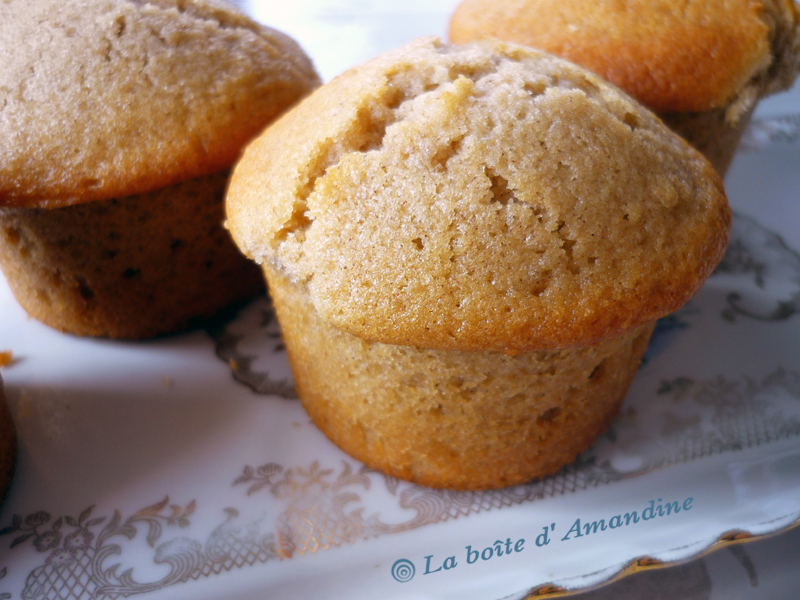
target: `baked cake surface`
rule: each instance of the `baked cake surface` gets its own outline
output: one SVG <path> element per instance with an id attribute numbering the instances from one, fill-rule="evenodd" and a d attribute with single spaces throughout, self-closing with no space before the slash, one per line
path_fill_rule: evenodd
<path id="1" fill-rule="evenodd" d="M 227 197 L 228 226 L 241 249 L 259 262 L 268 262 L 294 282 L 304 285 L 321 320 L 366 340 L 430 348 L 513 352 L 589 345 L 644 325 L 681 306 L 698 288 L 724 253 L 730 216 L 721 181 L 707 161 L 644 108 L 596 76 L 565 61 L 521 46 L 496 42 L 457 47 L 428 38 L 368 62 L 323 86 L 273 125 L 249 146 L 235 170 Z"/>
<path id="2" fill-rule="evenodd" d="M 309 58 L 290 37 L 254 22 L 231 5 L 217 0 L 66 0 L 9 1 L 0 3 L 0 186 L 0 264 L 15 296 L 29 314 L 54 328 L 77 335 L 140 338 L 175 332 L 264 290 L 261 272 L 239 252 L 222 226 L 224 190 L 231 167 L 245 145 L 273 119 L 320 84 Z"/>
<path id="3" fill-rule="evenodd" d="M 137 194 L 228 168 L 238 157 L 243 145 L 269 121 L 320 83 L 310 61 L 296 43 L 286 35 L 256 23 L 230 5 L 217 0 L 158 0 L 146 2 L 123 0 L 10 0 L 0 3 L 0 193 L 0 206 L 53 206 Z"/>
<path id="4" fill-rule="evenodd" d="M 312 421 L 340 448 L 373 468 L 422 485 L 460 489 L 479 489 L 504 487 L 554 473 L 594 443 L 616 416 L 650 339 L 653 324 L 645 325 L 590 347 L 531 351 L 512 355 L 500 352 L 441 350 L 366 341 L 324 322 L 313 308 L 303 286 L 291 283 L 265 263 L 264 267 L 293 370 L 296 390 Z"/>
<path id="5" fill-rule="evenodd" d="M 566 58 L 588 68 L 626 91 L 650 108 L 659 112 L 697 112 L 730 106 L 729 120 L 736 121 L 737 114 L 745 113 L 762 95 L 790 87 L 800 66 L 800 13 L 794 0 L 699 0 L 691 2 L 679 0 L 510 0 L 497 2 L 490 0 L 464 0 L 452 15 L 449 32 L 451 42 L 463 43 L 490 36 L 535 47 Z"/>

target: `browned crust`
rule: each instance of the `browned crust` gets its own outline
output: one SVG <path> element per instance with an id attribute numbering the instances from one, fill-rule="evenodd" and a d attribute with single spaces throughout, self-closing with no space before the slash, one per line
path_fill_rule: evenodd
<path id="1" fill-rule="evenodd" d="M 30 208 L 0 208 L 0 263 L 16 299 L 33 317 L 59 330 L 80 335 L 139 339 L 184 329 L 199 318 L 210 316 L 229 304 L 249 299 L 264 289 L 263 277 L 257 267 L 240 253 L 222 226 L 224 193 L 228 170 L 142 195 L 52 209 Z"/>
<path id="2" fill-rule="evenodd" d="M 468 490 L 505 487 L 554 473 L 592 445 L 616 415 L 653 331 L 651 324 L 590 349 L 538 352 L 511 357 L 502 354 L 431 350 L 366 342 L 322 322 L 302 290 L 268 267 L 266 271 L 295 378 L 297 392 L 314 423 L 346 453 L 385 473 L 426 486 Z"/>
<path id="3" fill-rule="evenodd" d="M 444 349 L 524 352 L 533 349 L 591 345 L 649 322 L 681 307 L 696 291 L 724 255 L 731 218 L 721 181 L 709 163 L 644 109 L 595 76 L 567 62 L 521 46 L 496 43 L 455 48 L 423 40 L 350 71 L 317 91 L 254 140 L 237 166 L 227 196 L 228 224 L 241 249 L 253 258 L 280 266 L 292 279 L 306 283 L 319 316 L 335 326 L 371 341 Z"/>
<path id="4" fill-rule="evenodd" d="M 0 4 L 0 109 L 0 206 L 53 207 L 143 193 L 230 167 L 239 156 L 242 146 L 280 113 L 320 83 L 309 59 L 290 37 L 254 22 L 228 4 L 214 0 L 139 2 L 67 2 L 15 0 Z"/>
<path id="5" fill-rule="evenodd" d="M 752 0 L 683 1 L 677 0 L 629 0 L 625 2 L 588 2 L 584 0 L 466 0 L 458 6 L 451 19 L 449 33 L 451 41 L 462 43 L 489 36 L 537 47 L 585 66 L 623 89 L 654 110 L 661 112 L 690 111 L 699 112 L 721 107 L 733 101 L 743 88 L 757 76 L 767 71 L 772 61 L 783 57 L 770 55 L 784 50 L 773 46 L 774 39 L 791 30 L 796 39 L 798 26 L 797 5 L 791 0 L 764 1 Z"/>

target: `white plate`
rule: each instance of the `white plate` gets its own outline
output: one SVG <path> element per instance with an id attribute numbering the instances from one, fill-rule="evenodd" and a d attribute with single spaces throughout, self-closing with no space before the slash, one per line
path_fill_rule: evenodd
<path id="1" fill-rule="evenodd" d="M 683 310 L 662 322 L 620 414 L 610 431 L 572 466 L 543 481 L 498 491 L 474 493 L 434 491 L 371 472 L 335 448 L 313 427 L 291 392 L 291 379 L 277 330 L 263 298 L 206 330 L 154 341 L 132 343 L 79 339 L 60 334 L 28 318 L 0 279 L 0 350 L 13 350 L 16 361 L 2 372 L 19 432 L 20 458 L 12 489 L 0 512 L 0 598 L 103 600 L 143 594 L 146 599 L 376 598 L 450 598 L 484 600 L 592 586 L 638 564 L 686 560 L 735 537 L 759 536 L 787 528 L 800 520 L 800 289 L 800 92 L 779 100 L 788 109 L 756 120 L 726 182 L 736 215 L 731 249 L 719 271 Z"/>

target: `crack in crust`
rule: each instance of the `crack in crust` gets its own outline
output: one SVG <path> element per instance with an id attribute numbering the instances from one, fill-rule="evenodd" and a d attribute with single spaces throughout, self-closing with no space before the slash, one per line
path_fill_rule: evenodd
<path id="1" fill-rule="evenodd" d="M 595 76 L 560 59 L 517 46 L 493 43 L 447 48 L 435 41 L 423 40 L 343 74 L 304 101 L 251 145 L 237 168 L 228 193 L 229 225 L 236 241 L 251 256 L 272 266 L 294 283 L 304 285 L 323 321 L 371 341 L 463 350 L 487 348 L 512 353 L 534 348 L 588 345 L 643 324 L 683 304 L 707 276 L 724 248 L 729 217 L 721 183 L 708 164 L 646 111 Z"/>
<path id="2" fill-rule="evenodd" d="M 364 99 L 355 114 L 355 118 L 344 128 L 344 133 L 339 139 L 326 138 L 317 147 L 299 176 L 294 205 L 290 216 L 277 231 L 274 237 L 274 248 L 291 237 L 300 242 L 305 241 L 305 233 L 315 220 L 309 213 L 308 199 L 313 193 L 319 180 L 324 177 L 328 171 L 337 167 L 347 155 L 383 150 L 387 131 L 392 125 L 405 121 L 404 107 L 426 95 L 441 95 L 444 88 L 463 78 L 478 97 L 484 93 L 482 84 L 486 78 L 498 73 L 499 65 L 510 62 L 509 57 L 491 57 L 486 65 L 454 64 L 447 68 L 446 77 L 442 78 L 440 70 L 430 70 L 422 80 L 416 80 L 407 68 L 387 72 L 381 94 Z M 446 172 L 451 162 L 462 150 L 465 134 L 459 134 L 445 141 L 435 152 L 431 160 L 431 168 Z M 548 86 L 559 85 L 576 89 L 574 82 L 561 80 L 551 75 L 547 81 L 538 80 L 524 83 L 524 89 L 532 98 L 544 94 Z M 581 83 L 593 97 L 600 94 L 599 88 L 585 77 Z M 440 45 L 436 50 L 443 55 L 451 54 L 450 46 Z M 518 113 L 517 118 L 522 119 L 528 115 Z"/>

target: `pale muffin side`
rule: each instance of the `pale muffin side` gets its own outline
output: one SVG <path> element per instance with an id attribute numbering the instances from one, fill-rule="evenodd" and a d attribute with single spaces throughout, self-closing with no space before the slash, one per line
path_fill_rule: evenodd
<path id="1" fill-rule="evenodd" d="M 15 297 L 31 316 L 55 329 L 83 336 L 108 336 L 118 338 L 144 338 L 184 329 L 218 313 L 221 307 L 248 300 L 264 290 L 262 273 L 240 253 L 221 224 L 224 218 L 223 200 L 229 174 L 227 170 L 141 194 L 56 208 L 0 208 L 0 266 Z"/>
<path id="2" fill-rule="evenodd" d="M 278 121 L 250 145 L 234 171 L 227 200 L 228 225 L 239 247 L 258 262 L 270 262 L 294 281 L 304 283 L 320 316 L 334 326 L 369 340 L 442 349 L 520 351 L 591 344 L 649 322 L 681 306 L 695 292 L 725 252 L 730 214 L 720 179 L 705 160 L 642 107 L 595 76 L 563 60 L 515 45 L 489 44 L 455 48 L 427 40 L 375 59 L 327 84 Z"/>
<path id="3" fill-rule="evenodd" d="M 313 422 L 340 448 L 375 469 L 421 485 L 454 489 L 480 489 L 504 487 L 554 473 L 591 446 L 599 435 L 605 432 L 618 412 L 648 344 L 654 324 L 645 325 L 590 347 L 530 351 L 514 355 L 499 352 L 439 350 L 367 341 L 330 325 L 319 317 L 302 287 L 264 265 L 296 384 L 296 390 Z"/>

